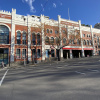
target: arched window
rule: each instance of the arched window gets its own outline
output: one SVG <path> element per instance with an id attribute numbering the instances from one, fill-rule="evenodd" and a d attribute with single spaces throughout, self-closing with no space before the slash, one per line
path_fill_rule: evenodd
<path id="1" fill-rule="evenodd" d="M 36 37 L 35 33 L 32 33 L 32 44 L 35 45 L 36 45 Z"/>
<path id="2" fill-rule="evenodd" d="M 52 36 L 50 40 L 51 44 L 54 43 L 54 38 Z"/>
<path id="3" fill-rule="evenodd" d="M 21 44 L 21 32 L 19 31 L 17 31 L 17 44 Z"/>
<path id="4" fill-rule="evenodd" d="M 47 29 L 47 33 L 49 33 L 49 29 Z"/>
<path id="5" fill-rule="evenodd" d="M 73 38 L 72 40 L 72 44 L 75 44 Z"/>
<path id="6" fill-rule="evenodd" d="M 26 32 L 24 31 L 22 35 L 22 44 L 26 44 Z"/>
<path id="7" fill-rule="evenodd" d="M 72 40 L 70 38 L 69 43 L 70 45 L 72 41 Z"/>
<path id="8" fill-rule="evenodd" d="M 89 40 L 87 40 L 87 45 L 89 45 Z"/>
<path id="9" fill-rule="evenodd" d="M 45 39 L 45 43 L 49 43 L 49 37 L 46 36 Z"/>
<path id="10" fill-rule="evenodd" d="M 40 45 L 40 34 L 38 32 L 37 37 L 37 45 Z"/>
<path id="11" fill-rule="evenodd" d="M 80 44 L 80 40 L 78 38 L 77 43 L 79 46 Z"/>
<path id="12" fill-rule="evenodd" d="M 86 41 L 84 39 L 83 44 L 84 45 L 86 45 Z"/>
<path id="13" fill-rule="evenodd" d="M 90 45 L 92 45 L 92 41 L 90 39 Z"/>
<path id="14" fill-rule="evenodd" d="M 52 33 L 52 30 L 50 30 L 50 33 Z"/>
<path id="15" fill-rule="evenodd" d="M 9 29 L 5 26 L 4 25 L 0 25 L 0 44 L 9 44 Z"/>
<path id="16" fill-rule="evenodd" d="M 66 38 L 63 38 L 63 44 L 66 44 Z"/>
<path id="17" fill-rule="evenodd" d="M 56 38 L 56 44 L 59 44 L 60 42 L 59 38 L 57 36 Z"/>

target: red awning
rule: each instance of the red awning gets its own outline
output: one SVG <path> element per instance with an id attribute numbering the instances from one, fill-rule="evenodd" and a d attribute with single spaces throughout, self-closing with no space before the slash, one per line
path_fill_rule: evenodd
<path id="1" fill-rule="evenodd" d="M 93 50 L 93 48 L 84 48 L 84 50 Z"/>
<path id="2" fill-rule="evenodd" d="M 82 48 L 62 48 L 65 50 L 82 50 Z"/>

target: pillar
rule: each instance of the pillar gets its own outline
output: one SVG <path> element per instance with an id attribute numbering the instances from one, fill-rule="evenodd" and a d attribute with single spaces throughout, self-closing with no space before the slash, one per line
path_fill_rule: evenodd
<path id="1" fill-rule="evenodd" d="M 14 57 L 15 45 L 15 21 L 16 13 L 16 9 L 12 9 L 12 19 L 11 23 L 12 21 L 11 25 L 12 29 L 11 27 L 11 48 L 10 53 L 11 57 L 10 55 L 10 61 L 13 62 L 14 62 Z"/>
<path id="2" fill-rule="evenodd" d="M 70 50 L 70 59 L 72 59 L 72 50 Z"/>

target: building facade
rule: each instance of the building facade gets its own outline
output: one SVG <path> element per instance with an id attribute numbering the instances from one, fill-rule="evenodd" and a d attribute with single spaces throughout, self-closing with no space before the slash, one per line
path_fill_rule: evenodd
<path id="1" fill-rule="evenodd" d="M 85 57 L 97 55 L 100 55 L 100 40 L 99 42 L 100 36 L 100 29 L 96 29 L 91 26 L 90 27 L 82 26 L 80 20 L 77 22 L 61 18 L 61 16 L 58 16 L 58 20 L 53 20 L 48 18 L 50 17 L 44 15 L 38 16 L 33 15 L 31 16 L 24 16 L 16 14 L 16 9 L 12 9 L 12 12 L 2 11 L 0 11 L 0 65 L 2 61 L 6 64 L 9 64 L 13 62 L 24 62 L 22 61 L 31 62 L 39 62 L 44 61 L 50 57 L 55 58 L 56 58 L 59 56 L 62 58 L 66 59 L 71 58 L 69 59 L 80 57 Z"/>

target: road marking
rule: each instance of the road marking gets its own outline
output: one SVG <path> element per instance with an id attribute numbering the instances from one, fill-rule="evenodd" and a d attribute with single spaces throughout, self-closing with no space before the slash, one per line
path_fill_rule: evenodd
<path id="1" fill-rule="evenodd" d="M 6 75 L 9 69 L 7 69 L 7 70 L 2 78 L 0 82 L 0 86 L 1 86 Z"/>
<path id="2" fill-rule="evenodd" d="M 85 75 L 86 74 L 78 71 L 75 71 L 76 73 Z"/>
<path id="3" fill-rule="evenodd" d="M 98 72 L 100 71 L 98 70 L 96 70 L 88 69 L 89 71 Z"/>

